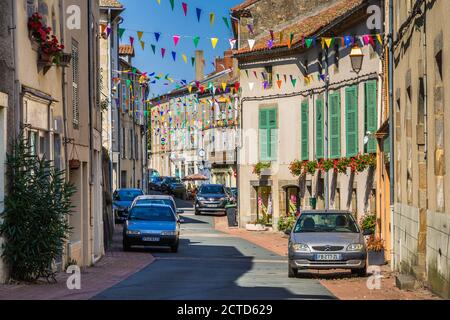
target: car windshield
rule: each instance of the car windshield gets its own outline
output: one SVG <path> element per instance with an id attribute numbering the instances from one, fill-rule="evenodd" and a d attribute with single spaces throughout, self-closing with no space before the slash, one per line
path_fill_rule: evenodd
<path id="1" fill-rule="evenodd" d="M 169 205 L 175 212 L 175 208 L 176 209 L 174 204 L 173 201 L 172 201 L 168 199 L 141 199 L 136 202 L 136 205 L 145 205 L 149 204 L 162 205 Z"/>
<path id="2" fill-rule="evenodd" d="M 180 178 L 167 178 L 167 182 L 170 183 L 181 183 L 181 182 Z"/>
<path id="3" fill-rule="evenodd" d="M 152 221 L 169 222 L 173 222 L 176 220 L 175 216 L 172 211 L 169 207 L 159 207 L 150 206 L 146 207 L 134 207 L 131 211 L 129 216 L 129 220 L 137 220 Z"/>
<path id="4" fill-rule="evenodd" d="M 158 182 L 162 180 L 162 178 L 158 176 L 155 176 L 151 178 L 151 181 L 154 182 Z"/>
<path id="5" fill-rule="evenodd" d="M 360 233 L 359 229 L 352 215 L 343 213 L 331 214 L 307 213 L 300 216 L 296 224 L 294 229 L 294 233 L 328 232 L 341 233 Z"/>
<path id="6" fill-rule="evenodd" d="M 211 185 L 207 186 L 203 186 L 200 191 L 200 194 L 224 194 L 225 192 L 223 186 L 220 186 Z"/>
<path id="7" fill-rule="evenodd" d="M 117 192 L 116 195 L 115 199 L 119 201 L 132 201 L 138 196 L 144 195 L 143 194 L 143 192 L 139 190 L 121 190 Z"/>

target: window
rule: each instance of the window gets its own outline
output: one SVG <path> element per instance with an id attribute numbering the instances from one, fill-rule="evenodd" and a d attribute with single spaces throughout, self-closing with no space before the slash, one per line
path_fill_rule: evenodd
<path id="1" fill-rule="evenodd" d="M 366 153 L 377 153 L 377 141 L 373 134 L 377 131 L 377 81 L 370 81 L 365 83 L 365 133 L 369 135 L 369 141 L 366 147 Z"/>
<path id="2" fill-rule="evenodd" d="M 309 160 L 309 142 L 308 138 L 309 134 L 309 104 L 307 100 L 306 100 L 302 102 L 301 107 L 301 157 L 302 161 Z"/>
<path id="3" fill-rule="evenodd" d="M 28 17 L 31 17 L 36 11 L 36 7 L 35 0 L 26 0 L 26 4 L 27 12 Z"/>
<path id="4" fill-rule="evenodd" d="M 270 109 L 261 109 L 259 112 L 259 135 L 260 157 L 260 161 L 271 161 L 277 159 L 278 135 L 277 122 L 277 110 L 274 108 Z"/>
<path id="5" fill-rule="evenodd" d="M 358 151 L 358 95 L 357 86 L 354 86 L 346 88 L 346 139 L 347 157 L 352 157 L 357 155 Z"/>
<path id="6" fill-rule="evenodd" d="M 28 135 L 28 141 L 30 149 L 31 154 L 34 156 L 38 155 L 37 154 L 37 132 L 33 131 L 30 131 Z"/>
<path id="7" fill-rule="evenodd" d="M 79 87 L 78 89 L 79 81 L 79 55 L 78 42 L 72 38 L 72 79 L 73 77 L 72 86 L 72 105 L 73 125 L 77 130 L 79 126 Z"/>
<path id="8" fill-rule="evenodd" d="M 316 102 L 316 158 L 319 159 L 323 159 L 324 157 L 324 107 L 323 98 L 319 98 Z"/>
<path id="9" fill-rule="evenodd" d="M 341 128 L 340 116 L 341 110 L 341 105 L 340 96 L 339 92 L 335 92 L 330 95 L 330 121 L 330 158 L 337 159 L 341 157 L 341 147 L 340 143 L 341 135 L 340 136 Z"/>

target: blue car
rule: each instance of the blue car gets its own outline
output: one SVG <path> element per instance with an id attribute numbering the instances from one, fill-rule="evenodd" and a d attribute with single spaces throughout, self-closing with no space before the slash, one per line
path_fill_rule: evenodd
<path id="1" fill-rule="evenodd" d="M 124 226 L 123 235 L 123 250 L 126 251 L 130 250 L 132 246 L 169 246 L 172 252 L 177 252 L 179 245 L 180 225 L 181 221 L 170 205 L 155 204 L 149 205 L 145 204 L 133 206 L 130 211 L 128 218 Z"/>
<path id="2" fill-rule="evenodd" d="M 113 210 L 115 217 L 116 222 L 124 222 L 128 215 L 128 211 L 131 205 L 135 198 L 144 194 L 142 190 L 138 189 L 119 189 L 114 192 L 113 197 Z"/>

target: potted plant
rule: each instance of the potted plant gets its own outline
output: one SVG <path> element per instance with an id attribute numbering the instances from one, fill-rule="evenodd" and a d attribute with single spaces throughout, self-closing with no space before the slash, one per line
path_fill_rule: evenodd
<path id="1" fill-rule="evenodd" d="M 249 231 L 266 231 L 267 229 L 266 224 L 264 219 L 259 219 L 250 222 L 246 224 L 246 230 Z"/>
<path id="2" fill-rule="evenodd" d="M 376 221 L 377 219 L 376 214 L 367 214 L 362 218 L 360 223 L 361 229 L 362 229 L 364 234 L 372 235 L 375 234 L 376 225 Z"/>
<path id="3" fill-rule="evenodd" d="M 368 258 L 368 265 L 370 265 L 381 266 L 385 264 L 384 249 L 384 241 L 379 238 L 372 235 L 368 240 L 367 242 Z"/>
<path id="4" fill-rule="evenodd" d="M 259 176 L 266 175 L 266 176 L 271 174 L 270 173 L 271 163 L 269 162 L 258 162 L 253 168 L 253 174 L 255 174 Z"/>

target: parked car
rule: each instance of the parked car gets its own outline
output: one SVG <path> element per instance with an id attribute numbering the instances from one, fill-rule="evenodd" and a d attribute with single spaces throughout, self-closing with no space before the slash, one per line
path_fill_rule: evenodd
<path id="1" fill-rule="evenodd" d="M 223 185 L 213 184 L 203 184 L 200 188 L 195 200 L 195 215 L 199 215 L 203 212 L 214 213 L 220 213 L 225 214 L 227 205 L 233 204 L 233 198 L 231 194 L 226 189 Z"/>
<path id="2" fill-rule="evenodd" d="M 121 222 L 125 221 L 128 215 L 128 211 L 132 203 L 136 197 L 144 194 L 141 189 L 117 189 L 113 194 L 113 210 L 116 222 Z"/>
<path id="3" fill-rule="evenodd" d="M 161 190 L 161 184 L 163 180 L 163 177 L 157 176 L 151 176 L 149 182 L 149 188 L 150 190 L 159 191 Z"/>
<path id="4" fill-rule="evenodd" d="M 186 187 L 183 183 L 180 178 L 174 177 L 168 177 L 164 178 L 161 184 L 161 191 L 171 194 L 184 200 L 186 199 L 187 192 Z"/>
<path id="5" fill-rule="evenodd" d="M 289 256 L 288 273 L 289 277 L 296 277 L 299 269 L 349 269 L 354 273 L 360 276 L 366 275 L 366 264 L 367 252 L 364 237 L 367 233 L 362 233 L 352 214 L 345 211 L 332 211 L 303 211 L 296 222 L 293 231 L 287 230 L 286 233 L 290 235 L 288 252 Z"/>
<path id="6" fill-rule="evenodd" d="M 138 196 L 133 202 L 130 208 L 132 208 L 137 205 L 168 205 L 173 209 L 176 214 L 181 214 L 185 212 L 182 210 L 177 209 L 176 203 L 173 197 L 169 195 L 144 195 L 142 196 Z"/>
<path id="7" fill-rule="evenodd" d="M 124 226 L 123 233 L 123 250 L 126 251 L 130 250 L 132 246 L 169 246 L 172 252 L 177 252 L 179 245 L 180 225 L 181 221 L 170 205 L 146 205 L 137 205 L 131 208 L 129 216 Z"/>

